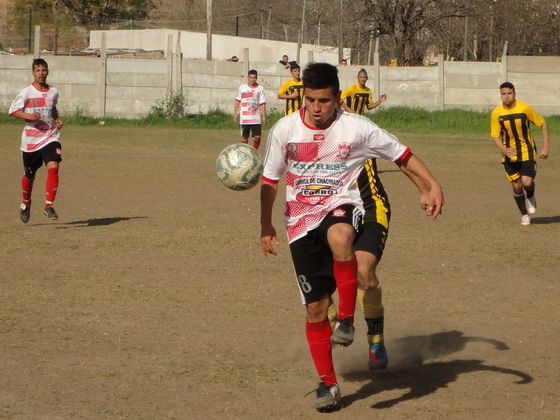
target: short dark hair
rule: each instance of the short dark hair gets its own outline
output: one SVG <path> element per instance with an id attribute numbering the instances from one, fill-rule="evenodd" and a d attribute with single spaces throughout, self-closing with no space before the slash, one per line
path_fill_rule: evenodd
<path id="1" fill-rule="evenodd" d="M 358 73 L 358 75 L 361 73 L 365 73 L 367 77 L 368 75 L 367 71 L 363 68 L 361 68 Z"/>
<path id="2" fill-rule="evenodd" d="M 505 82 L 500 85 L 500 89 L 504 88 L 508 88 L 513 90 L 515 93 L 515 88 L 513 84 L 510 82 Z"/>
<path id="3" fill-rule="evenodd" d="M 253 75 L 258 75 L 258 72 L 255 70 L 253 69 L 248 71 L 248 75 L 250 75 L 255 74 Z"/>
<path id="4" fill-rule="evenodd" d="M 295 69 L 300 69 L 299 63 L 298 65 L 297 62 L 293 61 L 291 62 L 290 63 L 290 71 L 294 70 Z"/>
<path id="5" fill-rule="evenodd" d="M 48 69 L 48 65 L 46 61 L 44 59 L 40 58 L 37 58 L 33 60 L 32 65 L 32 71 L 36 67 L 42 66 Z"/>
<path id="6" fill-rule="evenodd" d="M 338 76 L 338 69 L 334 66 L 328 63 L 316 62 L 307 65 L 303 72 L 303 82 L 304 88 L 319 89 L 331 88 L 333 93 L 336 95 L 340 90 L 340 84 Z"/>

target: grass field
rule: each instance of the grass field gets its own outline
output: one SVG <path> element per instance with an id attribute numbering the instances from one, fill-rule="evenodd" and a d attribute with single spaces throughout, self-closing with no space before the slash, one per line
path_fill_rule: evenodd
<path id="1" fill-rule="evenodd" d="M 414 186 L 389 162 L 380 162 L 381 177 L 391 198 L 393 213 L 390 237 L 379 272 L 384 289 L 390 367 L 385 371 L 372 373 L 366 367 L 367 350 L 364 321 L 357 323 L 357 339 L 351 347 L 334 351 L 345 408 L 334 414 L 319 414 L 311 408 L 316 380 L 304 337 L 304 318 L 283 233 L 278 257 L 263 258 L 260 250 L 258 189 L 236 193 L 221 186 L 214 172 L 215 157 L 223 147 L 238 140 L 238 130 L 202 130 L 154 127 L 68 126 L 64 127 L 61 183 L 55 207 L 61 218 L 51 223 L 42 215 L 44 168 L 38 173 L 30 222 L 25 226 L 19 219 L 21 163 L 18 150 L 21 125 L 2 125 L 1 150 L 4 158 L 0 189 L 5 201 L 0 209 L 1 245 L 0 349 L 3 363 L 0 372 L 0 419 L 317 419 L 558 419 L 560 386 L 558 282 L 560 222 L 559 163 L 553 131 L 551 159 L 539 162 L 537 181 L 538 211 L 531 226 L 522 226 L 495 147 L 487 134 L 428 134 L 397 133 L 430 167 L 445 189 L 446 203 L 442 217 L 434 223 L 423 216 Z M 275 213 L 278 232 L 283 232 L 280 199 Z"/>

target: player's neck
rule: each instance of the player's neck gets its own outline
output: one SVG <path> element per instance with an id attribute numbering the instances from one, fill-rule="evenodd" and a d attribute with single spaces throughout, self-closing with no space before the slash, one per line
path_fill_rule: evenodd
<path id="1" fill-rule="evenodd" d="M 35 81 L 32 83 L 35 88 L 40 91 L 48 91 L 49 89 L 49 87 L 47 83 L 40 83 Z"/>
<path id="2" fill-rule="evenodd" d="M 515 108 L 516 104 L 516 100 L 514 101 L 509 105 L 503 104 L 503 107 L 508 110 Z"/>

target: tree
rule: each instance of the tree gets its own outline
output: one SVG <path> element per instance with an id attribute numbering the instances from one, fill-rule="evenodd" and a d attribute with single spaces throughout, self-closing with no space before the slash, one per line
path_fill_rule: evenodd
<path id="1" fill-rule="evenodd" d="M 451 0 L 365 0 L 367 18 L 371 24 L 371 30 L 377 36 L 381 36 L 385 41 L 385 45 L 392 56 L 400 62 L 407 60 L 413 64 L 421 63 L 430 47 L 442 48 L 439 44 L 446 29 L 446 24 L 449 18 L 460 15 L 464 10 L 463 2 Z"/>

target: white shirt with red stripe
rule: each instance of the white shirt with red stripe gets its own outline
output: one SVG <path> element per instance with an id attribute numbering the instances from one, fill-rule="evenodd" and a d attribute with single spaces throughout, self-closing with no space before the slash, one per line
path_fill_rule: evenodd
<path id="1" fill-rule="evenodd" d="M 31 114 L 37 112 L 41 113 L 41 119 L 37 121 L 30 121 L 26 120 L 22 135 L 21 150 L 25 152 L 32 152 L 40 149 L 49 143 L 55 141 L 60 141 L 60 135 L 59 131 L 56 127 L 53 117 L 53 109 L 57 104 L 59 96 L 58 90 L 50 85 L 48 91 L 40 91 L 31 84 L 23 89 L 20 93 L 14 100 L 9 109 L 10 116 L 19 110 Z"/>
<path id="2" fill-rule="evenodd" d="M 326 129 L 317 129 L 304 123 L 303 119 L 305 108 L 291 114 L 277 122 L 268 135 L 267 147 L 264 163 L 263 180 L 277 184 L 286 170 L 286 206 L 284 214 L 288 237 L 290 243 L 305 236 L 308 232 L 318 227 L 327 214 L 343 204 L 352 204 L 363 211 L 363 207 L 356 181 L 366 159 L 371 158 L 383 158 L 392 161 L 403 159 L 410 153 L 410 149 L 400 143 L 395 136 L 380 128 L 365 117 L 337 110 L 335 121 Z"/>
<path id="3" fill-rule="evenodd" d="M 240 125 L 254 125 L 261 124 L 261 105 L 266 103 L 264 86 L 258 84 L 256 87 L 252 87 L 247 84 L 244 84 L 239 86 L 237 97 L 234 99 L 240 103 Z"/>

